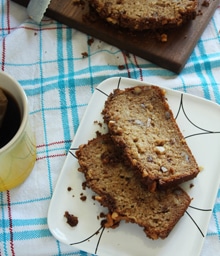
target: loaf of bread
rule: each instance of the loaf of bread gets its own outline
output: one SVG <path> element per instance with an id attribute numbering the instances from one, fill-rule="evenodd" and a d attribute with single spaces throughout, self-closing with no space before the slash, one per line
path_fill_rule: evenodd
<path id="1" fill-rule="evenodd" d="M 194 19 L 196 16 L 197 0 L 147 0 L 149 1 L 143 0 L 136 1 L 130 0 L 89 0 L 91 6 L 94 8 L 101 18 L 105 19 L 109 23 L 133 30 L 140 31 L 148 29 L 168 28 L 177 27 L 181 25 L 190 20 Z"/>
<path id="2" fill-rule="evenodd" d="M 142 185 L 132 168 L 129 168 L 123 163 L 119 149 L 115 147 L 109 134 L 99 135 L 95 138 L 89 141 L 87 144 L 81 145 L 76 153 L 80 166 L 79 171 L 85 174 L 86 185 L 96 193 L 95 199 L 99 201 L 103 206 L 108 208 L 109 212 L 108 217 L 108 221 L 105 223 L 106 227 L 113 227 L 121 221 L 135 223 L 144 228 L 145 233 L 150 239 L 166 238 L 178 221 L 184 214 L 191 201 L 191 199 L 185 191 L 178 187 L 166 190 L 158 191 L 151 193 Z"/>
<path id="3" fill-rule="evenodd" d="M 159 188 L 166 188 L 175 186 L 183 182 L 196 177 L 199 172 L 199 168 L 194 157 L 185 140 L 173 116 L 165 97 L 165 91 L 156 86 L 138 86 L 122 90 L 118 89 L 111 93 L 106 101 L 102 113 L 104 116 L 104 120 L 107 124 L 113 139 L 117 146 L 121 148 L 131 165 L 135 167 L 143 183 L 147 185 L 149 190 L 153 191 Z"/>

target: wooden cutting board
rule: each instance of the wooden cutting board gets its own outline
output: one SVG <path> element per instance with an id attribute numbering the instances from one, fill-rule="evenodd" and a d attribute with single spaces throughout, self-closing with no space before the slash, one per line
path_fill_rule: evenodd
<path id="1" fill-rule="evenodd" d="M 47 10 L 45 15 L 68 26 L 79 30 L 91 36 L 102 40 L 121 49 L 134 54 L 150 61 L 160 66 L 176 73 L 180 73 L 188 59 L 196 44 L 211 18 L 219 3 L 219 0 L 205 0 L 209 2 L 209 7 L 202 6 L 203 0 L 199 0 L 198 13 L 196 19 L 180 28 L 171 30 L 167 32 L 168 40 L 166 43 L 162 43 L 158 38 L 158 34 L 152 31 L 133 33 L 123 29 L 118 29 L 104 22 L 93 13 L 91 14 L 90 9 L 86 0 L 83 0 L 83 5 L 74 4 L 74 0 L 52 0 Z M 27 7 L 29 0 L 13 0 L 13 1 Z"/>

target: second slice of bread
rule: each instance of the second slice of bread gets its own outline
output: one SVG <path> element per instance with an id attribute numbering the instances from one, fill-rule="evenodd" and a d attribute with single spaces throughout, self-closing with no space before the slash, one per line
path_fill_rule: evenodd
<path id="1" fill-rule="evenodd" d="M 107 124 L 113 139 L 117 146 L 121 148 L 132 166 L 134 166 L 143 183 L 147 185 L 149 190 L 153 191 L 158 188 L 166 188 L 171 187 L 196 177 L 199 172 L 199 168 L 194 157 L 185 140 L 174 118 L 165 98 L 164 90 L 156 86 L 138 86 L 131 88 L 123 90 L 116 89 L 107 99 L 102 113 Z"/>
<path id="2" fill-rule="evenodd" d="M 91 140 L 87 144 L 81 145 L 76 153 L 80 166 L 79 171 L 83 172 L 85 176 L 87 186 L 93 190 L 97 194 L 96 198 L 101 204 L 109 209 L 108 221 L 105 225 L 109 227 L 113 226 L 123 220 L 127 222 L 135 223 L 144 228 L 145 233 L 150 239 L 166 238 L 176 224 L 183 215 L 189 205 L 191 200 L 185 191 L 178 187 L 166 190 L 150 192 L 143 185 L 135 174 L 132 168 L 129 168 L 123 163 L 119 149 L 115 147 L 109 134 L 105 134 Z"/>

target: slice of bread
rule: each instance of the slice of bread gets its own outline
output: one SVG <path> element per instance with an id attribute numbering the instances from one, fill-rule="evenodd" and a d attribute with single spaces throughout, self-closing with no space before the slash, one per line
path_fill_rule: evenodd
<path id="1" fill-rule="evenodd" d="M 142 185 L 132 168 L 129 168 L 122 162 L 120 153 L 113 143 L 109 134 L 98 135 L 98 137 L 89 141 L 86 145 L 81 145 L 76 153 L 80 166 L 79 171 L 84 173 L 86 181 L 86 185 L 94 191 L 98 195 L 94 198 L 99 201 L 101 204 L 109 209 L 108 220 L 106 227 L 113 226 L 123 220 L 127 222 L 135 223 L 144 228 L 145 233 L 150 239 L 166 238 L 178 221 L 184 214 L 191 201 L 191 200 L 185 191 L 178 187 L 166 190 L 158 191 L 151 193 Z"/>
<path id="2" fill-rule="evenodd" d="M 196 177 L 199 172 L 199 168 L 194 157 L 185 140 L 176 122 L 165 98 L 165 91 L 156 86 L 139 86 L 122 90 L 116 89 L 108 98 L 105 103 L 105 106 L 102 112 L 104 119 L 108 126 L 110 132 L 114 141 L 118 147 L 122 148 L 125 155 L 130 162 L 137 170 L 142 181 L 147 185 L 149 190 L 153 191 L 158 188 L 166 188 L 175 186 L 183 182 Z"/>
<path id="3" fill-rule="evenodd" d="M 132 30 L 140 31 L 148 29 L 170 28 L 177 27 L 196 17 L 197 0 L 168 0 L 170 1 L 164 0 L 141 0 L 137 1 L 129 0 L 89 0 L 90 5 L 94 8 L 101 18 L 112 24 Z"/>

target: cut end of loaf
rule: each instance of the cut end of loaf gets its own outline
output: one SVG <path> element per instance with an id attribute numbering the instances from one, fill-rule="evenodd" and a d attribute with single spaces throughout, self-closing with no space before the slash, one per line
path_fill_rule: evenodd
<path id="1" fill-rule="evenodd" d="M 150 29 L 160 29 L 175 28 L 180 26 L 187 22 L 196 18 L 197 0 L 172 0 L 168 1 L 148 0 L 150 1 L 142 0 L 143 1 L 123 0 L 89 0 L 90 5 L 94 8 L 101 18 L 111 24 L 116 25 L 120 27 L 129 29 L 133 31 L 142 31 Z"/>

